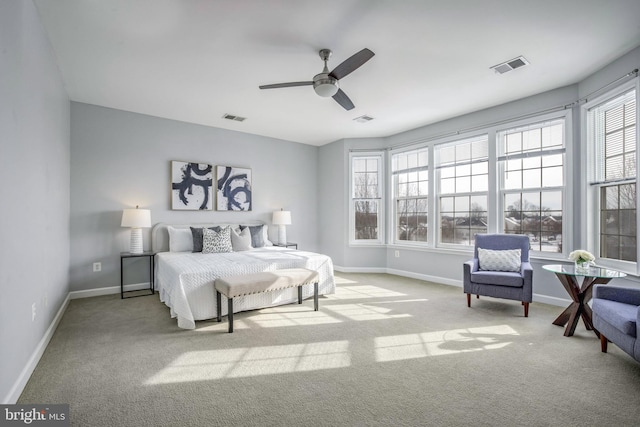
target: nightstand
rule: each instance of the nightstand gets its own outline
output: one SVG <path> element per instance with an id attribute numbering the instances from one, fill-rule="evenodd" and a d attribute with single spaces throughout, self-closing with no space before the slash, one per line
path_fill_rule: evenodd
<path id="1" fill-rule="evenodd" d="M 146 296 L 155 294 L 154 279 L 154 252 L 147 251 L 145 252 L 139 253 L 121 252 L 120 254 L 121 290 L 121 299 L 125 299 L 124 294 L 130 292 L 138 292 L 141 290 L 128 291 L 124 291 L 124 258 L 136 258 L 147 257 L 149 260 L 149 272 L 150 294 L 134 295 L 128 298 L 139 296 Z"/>
<path id="2" fill-rule="evenodd" d="M 292 247 L 297 250 L 298 248 L 298 244 L 293 242 L 287 242 L 286 244 L 276 243 L 273 244 L 273 246 L 289 248 L 290 247 Z"/>

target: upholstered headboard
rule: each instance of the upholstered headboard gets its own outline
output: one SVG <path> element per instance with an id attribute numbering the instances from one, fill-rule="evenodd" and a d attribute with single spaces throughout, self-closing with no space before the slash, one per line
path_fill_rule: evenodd
<path id="1" fill-rule="evenodd" d="M 169 234 L 167 228 L 169 226 L 176 228 L 203 227 L 219 226 L 223 227 L 228 225 L 233 226 L 237 226 L 238 224 L 247 225 L 261 225 L 266 223 L 259 221 L 243 221 L 240 223 L 202 223 L 180 224 L 158 223 L 154 225 L 151 231 L 151 247 L 153 252 L 165 252 L 169 251 Z"/>

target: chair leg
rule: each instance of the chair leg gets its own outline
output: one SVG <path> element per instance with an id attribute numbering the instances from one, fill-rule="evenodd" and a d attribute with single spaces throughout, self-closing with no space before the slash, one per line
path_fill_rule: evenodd
<path id="1" fill-rule="evenodd" d="M 467 306 L 470 307 L 471 305 L 471 294 L 467 293 L 466 295 L 467 301 Z"/>
<path id="2" fill-rule="evenodd" d="M 607 353 L 607 349 L 608 339 L 601 333 L 600 332 L 601 350 L 603 353 Z"/>
<path id="3" fill-rule="evenodd" d="M 527 302 L 522 302 L 522 303 L 524 307 L 524 317 L 528 317 L 529 307 L 529 303 Z"/>

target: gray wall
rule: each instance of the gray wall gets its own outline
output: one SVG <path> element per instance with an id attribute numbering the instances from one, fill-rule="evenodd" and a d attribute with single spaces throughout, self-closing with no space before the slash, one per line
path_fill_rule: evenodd
<path id="1" fill-rule="evenodd" d="M 138 206 L 151 210 L 152 222 L 192 223 L 197 222 L 227 222 L 240 223 L 245 220 L 261 220 L 270 225 L 270 236 L 277 241 L 277 228 L 271 224 L 271 213 L 282 208 L 292 211 L 292 225 L 286 227 L 288 240 L 297 242 L 300 249 L 318 251 L 317 203 L 318 151 L 317 147 L 238 132 L 180 122 L 79 103 L 71 102 L 71 245 L 70 282 L 72 291 L 119 286 L 119 253 L 129 249 L 129 230 L 120 227 L 122 209 Z M 170 160 L 189 161 L 252 168 L 253 212 L 179 211 L 170 210 Z M 143 260 L 140 265 L 127 267 L 127 283 L 140 283 L 148 281 Z M 143 231 L 145 249 L 150 247 L 150 230 Z M 91 267 L 94 262 L 102 262 L 102 272 L 94 273 Z"/>
<path id="2" fill-rule="evenodd" d="M 69 102 L 47 38 L 41 25 L 37 11 L 31 1 L 1 1 L 0 6 L 0 183 L 0 198 L 2 205 L 0 212 L 0 346 L 0 398 L 3 404 L 13 401 L 22 388 L 12 389 L 21 379 L 25 382 L 31 372 L 21 375 L 68 294 L 69 238 Z M 36 304 L 36 320 L 32 321 L 32 304 Z"/>
<path id="3" fill-rule="evenodd" d="M 452 284 L 461 283 L 462 277 L 461 263 L 470 256 L 471 251 L 445 252 L 434 249 L 418 250 L 398 247 L 368 248 L 349 246 L 347 236 L 349 190 L 347 157 L 350 149 L 380 148 L 380 140 L 361 139 L 340 141 L 320 147 L 320 170 L 335 174 L 342 173 L 343 179 L 341 188 L 337 182 L 321 187 L 319 193 L 320 200 L 319 215 L 323 220 L 323 229 L 343 230 L 343 241 L 341 247 L 337 237 L 328 238 L 320 241 L 320 250 L 333 257 L 335 264 L 348 270 L 385 269 L 391 272 L 417 277 L 430 278 Z M 441 136 L 479 126 L 483 126 L 569 104 L 589 94 L 640 66 L 640 47 L 636 49 L 579 83 L 498 106 L 429 125 L 382 139 L 382 147 L 390 147 Z M 552 274 L 542 270 L 541 266 L 550 261 L 534 260 L 535 293 L 548 303 L 569 298 Z M 580 133 L 580 107 L 573 107 L 572 115 L 574 130 L 568 149 L 572 151 L 574 161 L 573 178 L 576 188 L 582 185 L 580 170 L 582 139 Z M 576 215 L 572 224 L 574 247 L 581 247 L 583 243 L 580 237 L 582 228 L 581 215 Z M 580 192 L 576 190 L 573 195 L 573 202 L 578 214 L 581 201 Z M 385 251 L 385 259 L 380 259 L 380 251 Z M 401 257 L 394 257 L 397 249 Z M 635 284 L 633 277 L 627 284 Z M 342 190 L 342 197 L 337 193 Z"/>

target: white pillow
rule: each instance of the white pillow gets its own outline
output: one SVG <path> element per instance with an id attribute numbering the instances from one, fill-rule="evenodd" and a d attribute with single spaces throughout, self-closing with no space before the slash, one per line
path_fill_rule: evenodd
<path id="1" fill-rule="evenodd" d="M 169 235 L 169 248 L 170 252 L 182 252 L 187 251 L 191 252 L 193 249 L 193 241 L 192 234 L 190 229 L 180 229 L 169 226 L 167 228 Z"/>
<path id="2" fill-rule="evenodd" d="M 519 272 L 521 268 L 521 249 L 503 250 L 493 250 L 478 248 L 479 269 L 487 271 L 504 271 Z"/>
<path id="3" fill-rule="evenodd" d="M 273 243 L 269 240 L 268 235 L 268 227 L 266 224 L 263 228 L 263 232 L 264 246 L 273 246 Z"/>
<path id="4" fill-rule="evenodd" d="M 231 230 L 231 241 L 233 249 L 235 252 L 251 250 L 252 249 L 251 242 L 251 236 L 249 228 L 245 228 L 244 230 L 234 229 Z"/>
<path id="5" fill-rule="evenodd" d="M 227 226 L 219 232 L 206 228 L 203 229 L 203 247 L 202 254 L 234 252 L 233 251 L 230 234 L 231 234 L 231 228 Z"/>

